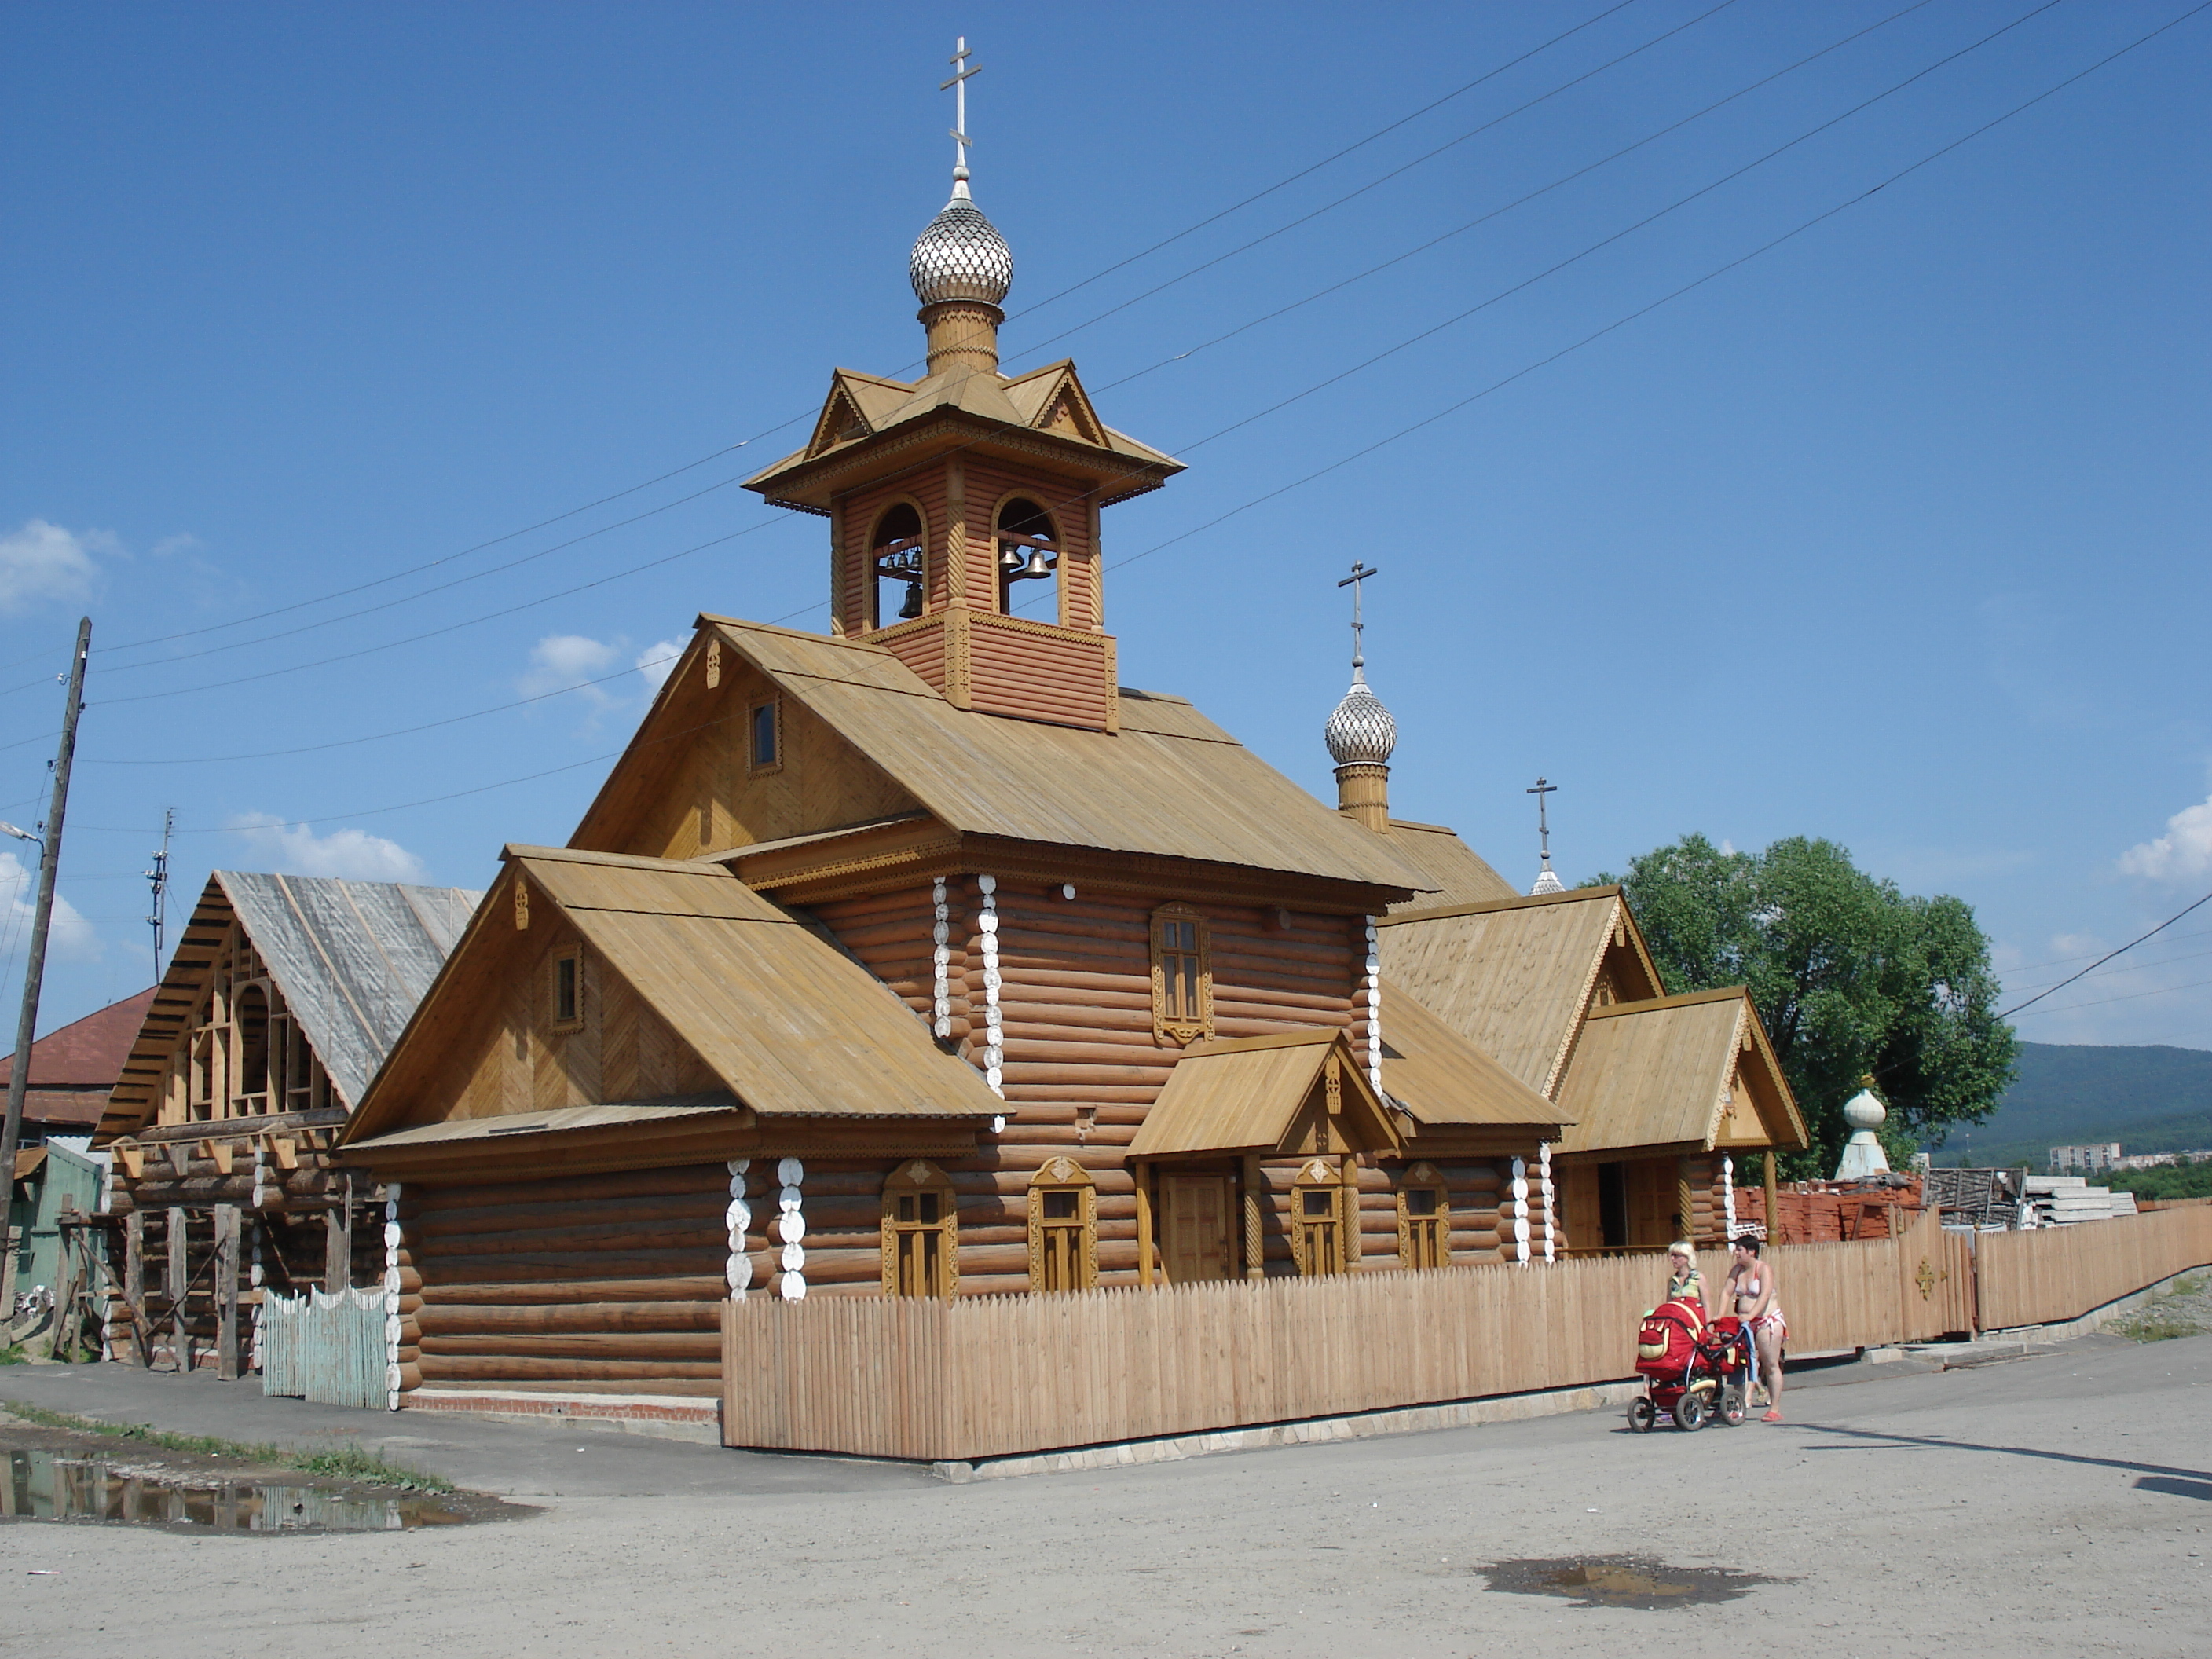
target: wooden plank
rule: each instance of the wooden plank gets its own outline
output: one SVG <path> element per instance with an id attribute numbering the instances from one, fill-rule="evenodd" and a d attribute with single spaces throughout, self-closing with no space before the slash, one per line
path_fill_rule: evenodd
<path id="1" fill-rule="evenodd" d="M 219 1205 L 214 1210 L 215 1245 L 217 1255 L 214 1268 L 214 1291 L 217 1318 L 216 1357 L 218 1378 L 235 1382 L 240 1370 L 238 1313 L 239 1284 L 240 1211 L 235 1205 Z"/>

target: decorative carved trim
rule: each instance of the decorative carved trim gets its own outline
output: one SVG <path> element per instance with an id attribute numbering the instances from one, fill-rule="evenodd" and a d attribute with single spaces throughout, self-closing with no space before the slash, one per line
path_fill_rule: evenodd
<path id="1" fill-rule="evenodd" d="M 1437 1243 L 1434 1266 L 1447 1265 L 1450 1259 L 1450 1213 L 1448 1186 L 1432 1163 L 1419 1161 L 1407 1168 L 1400 1177 L 1396 1195 L 1396 1207 L 1400 1264 L 1409 1270 L 1425 1265 L 1415 1241 L 1416 1223 L 1433 1220 Z M 1432 1215 L 1415 1218 L 1409 1205 L 1410 1194 L 1424 1190 L 1434 1193 L 1435 1206 Z"/>
<path id="2" fill-rule="evenodd" d="M 947 1300 L 958 1295 L 959 1260 L 957 1196 L 948 1178 L 934 1164 L 917 1158 L 901 1165 L 887 1176 L 883 1186 L 881 1218 L 882 1288 L 884 1296 L 899 1295 L 897 1276 L 897 1243 L 900 1231 L 935 1231 L 939 1237 L 939 1258 L 945 1276 L 941 1294 Z M 898 1198 L 933 1193 L 939 1198 L 939 1219 L 934 1224 L 900 1224 L 896 1216 Z"/>
<path id="3" fill-rule="evenodd" d="M 526 931 L 530 925 L 530 908 L 527 881 L 519 873 L 515 876 L 513 893 L 514 928 L 518 931 Z"/>
<path id="4" fill-rule="evenodd" d="M 718 688 L 720 683 L 722 666 L 722 641 L 717 635 L 709 640 L 705 655 L 704 682 L 708 690 Z"/>
<path id="5" fill-rule="evenodd" d="M 1343 1182 L 1342 1173 L 1329 1158 L 1316 1158 L 1308 1160 L 1299 1170 L 1291 1189 L 1289 1225 L 1294 1262 L 1301 1277 L 1345 1270 L 1348 1263 L 1345 1210 L 1347 1188 Z M 1336 1262 L 1334 1269 L 1313 1260 L 1309 1241 L 1312 1229 L 1323 1226 L 1334 1231 Z M 1308 1216 L 1307 1194 L 1323 1190 L 1329 1195 L 1327 1217 Z"/>
<path id="6" fill-rule="evenodd" d="M 1077 1218 L 1073 1230 L 1079 1232 L 1075 1290 L 1094 1289 L 1097 1282 L 1097 1231 L 1096 1182 L 1086 1170 L 1066 1157 L 1056 1155 L 1048 1160 L 1030 1179 L 1027 1196 L 1029 1271 L 1031 1291 L 1043 1291 L 1047 1223 L 1043 1210 L 1048 1193 L 1075 1191 Z"/>
<path id="7" fill-rule="evenodd" d="M 822 497 L 841 494 L 891 470 L 883 465 L 898 455 L 951 442 L 988 454 L 996 453 L 1042 464 L 1075 467 L 1105 488 L 1124 487 L 1101 500 L 1107 506 L 1159 488 L 1182 467 L 1179 464 L 1142 461 L 1096 446 L 975 417 L 957 410 L 941 410 L 933 415 L 902 423 L 872 441 L 797 464 L 775 477 L 756 483 L 768 503 L 825 515 L 827 507 L 793 498 L 798 490 Z M 937 459 L 931 454 L 913 465 Z"/>
<path id="8" fill-rule="evenodd" d="M 1155 1040 L 1163 1046 L 1182 1046 L 1214 1034 L 1209 921 L 1201 911 L 1177 901 L 1158 907 L 1151 916 L 1151 986 Z M 1193 923 L 1197 1009 L 1170 1012 L 1165 973 L 1166 928 L 1170 923 Z"/>

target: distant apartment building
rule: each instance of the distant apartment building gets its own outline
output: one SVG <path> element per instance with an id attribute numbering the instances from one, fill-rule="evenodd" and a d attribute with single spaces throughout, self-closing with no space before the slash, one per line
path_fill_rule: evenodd
<path id="1" fill-rule="evenodd" d="M 2093 1145 L 2053 1147 L 2050 1149 L 2050 1170 L 2055 1173 L 2079 1170 L 2086 1172 L 2106 1171 L 2118 1165 L 2121 1157 L 2119 1143 L 2104 1143 Z"/>

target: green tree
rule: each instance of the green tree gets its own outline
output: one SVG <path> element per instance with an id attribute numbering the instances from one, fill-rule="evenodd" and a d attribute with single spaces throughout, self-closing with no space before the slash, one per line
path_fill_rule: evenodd
<path id="1" fill-rule="evenodd" d="M 1672 993 L 1747 985 L 1807 1121 L 1813 1148 L 1783 1163 L 1792 1179 L 1831 1175 L 1849 1133 L 1840 1109 L 1869 1073 L 1891 1113 L 1882 1135 L 1895 1158 L 1925 1138 L 1939 1145 L 1950 1126 L 1978 1121 L 1993 1110 L 2011 1078 L 2016 1044 L 2012 1029 L 1994 1016 L 1998 985 L 1990 968 L 1988 944 L 1967 904 L 1954 896 L 1916 897 L 1857 868 L 1845 848 L 1828 841 L 1788 837 L 1756 854 L 1723 850 L 1696 833 L 1632 860 L 1626 876 L 1601 875 L 1587 884 L 1621 884 Z"/>

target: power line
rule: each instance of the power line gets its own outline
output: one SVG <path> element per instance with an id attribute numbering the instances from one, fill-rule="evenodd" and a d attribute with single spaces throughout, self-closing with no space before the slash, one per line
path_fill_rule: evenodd
<path id="1" fill-rule="evenodd" d="M 2046 1014 L 2065 1013 L 2122 1001 L 2202 988 L 2212 985 L 2212 979 L 2179 986 L 2159 988 L 2087 1002 L 2063 1006 L 2057 1008 L 2042 1011 Z"/>
<path id="2" fill-rule="evenodd" d="M 2212 891 L 2203 896 L 2146 933 L 2101 957 L 2089 966 L 1997 1015 L 1998 1020 L 2007 1019 L 2063 988 L 2096 971 L 2098 968 L 2157 934 L 2208 902 L 2212 902 Z M 2194 10 L 2201 10 L 2212 4 L 2212 0 L 2206 0 Z"/>
<path id="3" fill-rule="evenodd" d="M 2022 974 L 2052 966 L 2066 965 L 2071 963 L 2088 960 L 2098 953 L 2093 951 L 2087 951 L 2075 955 L 2035 963 L 2016 965 L 2000 971 L 2008 976 Z M 2173 942 L 2212 936 L 2212 930 L 2197 930 L 2175 936 Z"/>
<path id="4" fill-rule="evenodd" d="M 2130 967 L 2114 969 L 2108 977 L 2131 973 L 2142 974 L 2154 971 L 2192 960 L 2197 960 L 2212 955 L 2212 951 L 2201 951 L 2162 958 Z M 2054 991 L 2061 981 L 2042 988 Z M 2186 939 L 2193 935 L 2178 935 L 2176 939 Z M 2019 987 L 2018 989 L 2031 989 L 2039 988 Z"/>

